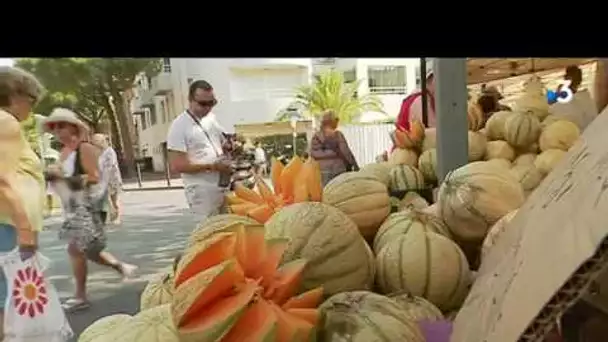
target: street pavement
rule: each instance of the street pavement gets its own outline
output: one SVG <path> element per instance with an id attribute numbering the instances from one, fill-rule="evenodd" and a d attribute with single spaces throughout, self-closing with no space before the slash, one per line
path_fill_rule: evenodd
<path id="1" fill-rule="evenodd" d="M 135 277 L 131 281 L 123 282 L 120 276 L 112 270 L 89 263 L 88 294 L 92 305 L 90 309 L 68 315 L 72 328 L 77 336 L 89 325 L 97 319 L 111 314 L 122 313 L 133 314 L 138 312 L 140 294 L 148 280 L 163 269 L 172 264 L 174 257 L 181 251 L 190 232 L 194 229 L 196 222 L 188 212 L 183 190 L 152 190 L 127 192 L 122 195 L 124 214 L 122 224 L 116 227 L 108 226 L 108 246 L 107 251 L 115 255 L 119 259 L 139 266 Z M 61 298 L 65 299 L 73 294 L 73 285 L 71 269 L 65 249 L 65 243 L 57 240 L 57 231 L 61 220 L 60 216 L 47 219 L 46 230 L 41 233 L 40 240 L 41 252 L 53 261 L 47 274 L 58 291 Z"/>

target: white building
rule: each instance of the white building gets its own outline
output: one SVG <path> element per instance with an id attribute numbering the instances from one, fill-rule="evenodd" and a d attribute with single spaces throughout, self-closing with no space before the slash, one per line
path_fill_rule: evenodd
<path id="1" fill-rule="evenodd" d="M 381 98 L 388 116 L 396 116 L 402 99 L 419 84 L 419 64 L 418 59 L 302 58 L 270 58 L 248 59 L 239 58 L 209 59 L 164 58 L 162 72 L 153 78 L 142 76 L 137 80 L 131 105 L 139 140 L 139 155 L 143 157 L 152 157 L 155 171 L 162 171 L 165 167 L 165 157 L 166 135 L 172 120 L 187 107 L 188 87 L 191 82 L 198 79 L 204 79 L 212 84 L 219 102 L 214 111 L 222 125 L 228 130 L 232 130 L 235 124 L 257 123 L 273 121 L 279 111 L 293 101 L 292 94 L 297 86 L 310 84 L 313 75 L 328 67 L 343 71 L 347 80 L 362 79 L 358 94 L 373 93 Z M 378 114 L 370 113 L 363 116 L 362 121 L 367 121 Z"/>

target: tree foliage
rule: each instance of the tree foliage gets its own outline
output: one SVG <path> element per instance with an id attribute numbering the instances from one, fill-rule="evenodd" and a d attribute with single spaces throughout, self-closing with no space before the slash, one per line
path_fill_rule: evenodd
<path id="1" fill-rule="evenodd" d="M 357 95 L 357 91 L 361 83 L 361 80 L 349 83 L 345 82 L 342 71 L 331 70 L 321 74 L 315 78 L 314 84 L 300 87 L 296 91 L 295 97 L 297 102 L 304 106 L 307 116 L 319 116 L 324 110 L 333 110 L 342 123 L 350 123 L 356 121 L 363 113 L 368 111 L 384 113 L 382 102 L 376 96 L 368 94 L 364 95 Z"/>
<path id="2" fill-rule="evenodd" d="M 114 140 L 115 146 L 123 151 L 125 159 L 133 159 L 133 148 L 130 131 L 132 124 L 131 113 L 125 112 L 123 94 L 127 90 L 131 89 L 136 78 L 140 73 L 145 72 L 152 75 L 160 70 L 160 59 L 130 58 L 22 58 L 16 60 L 15 65 L 29 71 L 35 75 L 47 89 L 48 93 L 35 110 L 40 114 L 48 115 L 53 108 L 60 106 L 67 107 L 73 110 L 95 130 L 102 119 L 107 118 L 112 128 L 112 133 L 119 138 Z"/>

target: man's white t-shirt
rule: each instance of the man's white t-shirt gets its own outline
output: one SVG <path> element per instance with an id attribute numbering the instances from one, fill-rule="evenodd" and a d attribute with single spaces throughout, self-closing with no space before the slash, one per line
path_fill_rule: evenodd
<path id="1" fill-rule="evenodd" d="M 167 148 L 170 150 L 187 153 L 190 162 L 198 164 L 212 164 L 218 161 L 223 154 L 222 147 L 222 136 L 223 130 L 215 118 L 215 114 L 211 113 L 204 117 L 199 119 L 200 125 L 197 124 L 195 120 L 188 112 L 185 111 L 174 119 L 169 130 L 167 140 Z M 217 186 L 219 179 L 219 172 L 202 172 L 197 174 L 181 174 L 184 185 L 195 184 L 213 185 Z"/>
<path id="2" fill-rule="evenodd" d="M 584 89 L 574 94 L 570 102 L 566 103 L 561 103 L 557 102 L 549 107 L 549 113 L 564 118 L 573 122 L 578 126 L 582 133 L 588 125 L 598 116 L 598 110 L 596 104 L 588 90 Z"/>
<path id="3" fill-rule="evenodd" d="M 255 150 L 255 162 L 258 163 L 265 163 L 266 161 L 266 156 L 264 151 L 261 147 L 257 147 Z"/>

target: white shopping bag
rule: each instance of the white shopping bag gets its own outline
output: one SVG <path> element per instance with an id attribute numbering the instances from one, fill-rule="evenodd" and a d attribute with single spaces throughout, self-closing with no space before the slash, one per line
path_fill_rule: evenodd
<path id="1" fill-rule="evenodd" d="M 73 335 L 68 320 L 61 306 L 57 292 L 52 284 L 46 280 L 43 273 L 49 266 L 50 260 L 37 252 L 29 259 L 22 261 L 19 252 L 16 250 L 0 257 L 0 262 L 3 268 L 8 286 L 7 297 L 4 312 L 5 342 L 67 342 Z"/>

